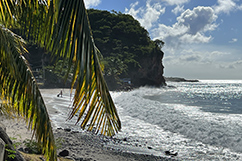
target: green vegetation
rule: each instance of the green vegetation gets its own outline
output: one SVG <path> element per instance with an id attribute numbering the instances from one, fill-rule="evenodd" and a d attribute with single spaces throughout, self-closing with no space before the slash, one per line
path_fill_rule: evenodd
<path id="1" fill-rule="evenodd" d="M 5 150 L 7 158 L 7 160 L 13 160 L 16 156 L 16 150 L 17 146 L 18 146 L 22 143 L 19 142 L 14 142 L 13 147 L 14 148 L 10 148 L 11 145 L 6 144 L 5 146 Z M 15 140 L 15 141 L 18 139 L 16 138 L 11 138 L 11 140 Z"/>
<path id="2" fill-rule="evenodd" d="M 149 81 L 147 77 L 151 78 L 153 76 L 143 76 L 141 73 L 134 75 L 136 73 L 141 69 L 145 71 L 151 75 L 162 74 L 162 69 L 156 70 L 152 68 L 152 59 L 157 57 L 157 64 L 161 64 L 161 61 L 163 54 L 161 50 L 164 44 L 163 40 L 158 40 L 152 41 L 149 36 L 147 30 L 140 26 L 140 23 L 131 16 L 113 11 L 111 12 L 92 9 L 88 9 L 88 15 L 92 29 L 93 37 L 97 46 L 102 53 L 103 54 L 98 56 L 101 58 L 103 73 L 110 90 L 122 89 L 123 82 L 123 78 L 127 78 L 132 79 L 132 86 L 149 85 L 159 85 L 162 81 L 158 83 Z M 40 74 L 44 75 L 45 80 L 44 87 L 65 87 L 70 85 L 71 74 L 67 75 L 65 74 L 68 69 L 68 63 L 63 60 L 59 60 L 55 63 L 48 61 L 50 58 L 43 55 L 44 51 L 31 45 L 28 49 L 34 54 L 33 56 L 29 55 L 29 62 L 33 65 L 33 69 L 39 67 L 38 70 Z M 140 77 L 144 77 L 143 83 L 140 83 Z M 44 59 L 45 69 L 41 64 Z M 73 73 L 73 69 L 69 70 Z M 151 70 L 147 71 L 149 67 Z M 43 68 L 45 71 L 43 74 Z"/>
<path id="3" fill-rule="evenodd" d="M 17 156 L 15 155 L 16 151 L 14 150 L 8 149 L 7 145 L 5 148 L 7 149 L 5 149 L 7 156 L 7 160 L 10 160 L 15 158 Z"/>
<path id="4" fill-rule="evenodd" d="M 27 140 L 23 140 L 25 141 L 23 142 L 25 146 L 28 150 L 28 153 L 31 154 L 41 154 L 42 150 L 43 150 L 40 144 L 34 140 L 26 139 Z"/>
<path id="5" fill-rule="evenodd" d="M 121 78 L 132 78 L 132 72 L 135 71 L 137 72 L 139 68 L 143 67 L 141 61 L 143 59 L 147 57 L 152 57 L 154 53 L 159 53 L 164 43 L 163 41 L 159 40 L 152 41 L 149 36 L 147 30 L 140 26 L 140 23 L 131 16 L 113 11 L 113 13 L 106 11 L 102 11 L 93 9 L 89 9 L 88 12 L 90 23 L 92 27 L 93 36 L 97 46 L 102 52 L 103 58 L 104 70 L 105 78 L 109 80 L 109 77 L 115 78 L 116 81 L 119 82 Z"/>

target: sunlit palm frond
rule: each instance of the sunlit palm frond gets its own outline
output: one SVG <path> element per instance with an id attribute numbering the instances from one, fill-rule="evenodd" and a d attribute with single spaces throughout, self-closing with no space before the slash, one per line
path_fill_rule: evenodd
<path id="1" fill-rule="evenodd" d="M 56 152 L 54 138 L 50 121 L 45 104 L 38 88 L 37 83 L 34 78 L 32 73 L 28 66 L 26 61 L 22 54 L 27 50 L 24 47 L 24 41 L 18 36 L 9 30 L 0 25 L 0 83 L 1 97 L 2 103 L 7 100 L 8 107 L 17 112 L 16 114 L 23 116 L 36 137 L 38 142 L 43 145 L 43 151 L 48 159 L 52 160 L 56 160 Z"/>
<path id="2" fill-rule="evenodd" d="M 74 0 L 70 1 L 62 0 L 50 1 L 49 7 L 42 6 L 46 13 L 38 18 L 33 18 L 35 15 L 28 15 L 29 18 L 24 17 L 27 21 L 22 23 L 25 27 L 24 34 L 30 39 L 46 47 L 49 52 L 50 50 L 56 59 L 62 59 L 68 62 L 69 66 L 69 71 L 73 69 L 72 89 L 75 85 L 75 94 L 73 102 L 73 110 L 69 118 L 71 119 L 77 112 L 78 114 L 77 122 L 81 121 L 81 127 L 90 130 L 95 128 L 95 132 L 110 136 L 111 136 L 118 132 L 121 128 L 121 124 L 115 106 L 111 97 L 105 81 L 103 77 L 98 58 L 98 51 L 94 43 L 86 10 L 84 5 L 83 0 Z M 35 22 L 30 24 L 29 20 Z M 36 24 L 41 24 L 40 26 L 36 26 Z M 52 9 L 57 6 L 59 8 Z M 30 36 L 32 35 L 38 35 L 36 36 Z"/>
<path id="3" fill-rule="evenodd" d="M 110 136 L 111 136 L 118 132 L 121 128 L 121 124 L 114 104 L 104 79 L 98 58 L 98 51 L 95 46 L 93 39 L 87 14 L 84 4 L 82 0 L 74 0 L 70 1 L 60 0 L 57 20 L 53 32 L 52 40 L 47 42 L 49 50 L 53 52 L 56 56 L 68 61 L 70 70 L 71 66 L 74 68 L 73 74 L 72 89 L 76 85 L 75 94 L 73 104 L 73 110 L 70 115 L 70 120 L 77 112 L 79 116 L 78 117 L 77 122 L 81 121 L 81 127 L 93 131 L 95 126 L 95 132 Z"/>
<path id="4" fill-rule="evenodd" d="M 12 14 L 13 9 L 12 11 L 11 8 L 13 1 L 9 0 L 10 1 L 5 0 L 1 0 L 0 3 L 0 22 L 4 23 L 8 22 L 7 19 L 11 19 L 13 15 Z"/>
<path id="5" fill-rule="evenodd" d="M 21 12 L 21 7 L 24 3 L 25 5 L 25 0 L 0 0 L 0 24 L 4 24 L 5 27 L 12 27 L 16 25 L 16 20 L 19 15 Z"/>
<path id="6" fill-rule="evenodd" d="M 21 34 L 28 39 L 45 47 L 54 54 L 56 59 L 60 58 L 68 61 L 69 67 L 69 71 L 73 66 L 73 76 L 72 89 L 76 84 L 76 89 L 73 104 L 73 110 L 70 116 L 71 119 L 76 113 L 80 113 L 77 122 L 82 121 L 81 127 L 86 128 L 88 124 L 88 130 L 92 130 L 95 126 L 95 131 L 102 134 L 112 136 L 121 129 L 121 125 L 120 120 L 104 79 L 102 73 L 97 55 L 98 51 L 95 46 L 92 36 L 86 10 L 84 5 L 83 0 L 73 0 L 71 1 L 61 0 L 43 1 L 29 0 L 20 7 L 22 11 L 20 15 L 15 16 L 15 20 L 20 24 Z"/>

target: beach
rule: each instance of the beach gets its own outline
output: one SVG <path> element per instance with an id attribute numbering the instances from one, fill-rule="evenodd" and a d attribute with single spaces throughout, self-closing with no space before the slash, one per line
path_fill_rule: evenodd
<path id="1" fill-rule="evenodd" d="M 58 154 L 64 151 L 68 151 L 67 158 L 72 158 L 72 160 L 153 160 L 191 160 L 195 161 L 220 160 L 229 160 L 227 161 L 241 160 L 242 156 L 242 142 L 241 138 L 242 128 L 242 111 L 241 107 L 242 99 L 242 81 L 236 80 L 232 81 L 203 80 L 199 82 L 170 82 L 167 87 L 162 88 L 146 87 L 141 87 L 128 92 L 120 91 L 118 92 L 112 91 L 111 95 L 117 108 L 118 113 L 122 124 L 122 128 L 120 132 L 111 138 L 95 135 L 91 132 L 87 132 L 80 129 L 80 125 L 75 125 L 76 118 L 67 122 L 72 96 L 69 89 L 48 89 L 41 90 L 44 99 L 51 119 L 54 133 L 58 149 Z M 25 124 L 18 123 L 5 120 L 8 134 L 12 137 L 20 139 L 27 138 L 31 138 L 31 134 L 24 131 Z M 63 97 L 56 97 L 60 90 L 63 90 Z"/>
<path id="2" fill-rule="evenodd" d="M 58 156 L 64 151 L 68 153 L 66 156 L 61 157 L 67 158 L 71 160 L 80 161 L 84 160 L 87 161 L 131 161 L 154 161 L 173 160 L 177 160 L 177 158 L 170 155 L 166 155 L 164 151 L 160 151 L 160 156 L 156 156 L 151 153 L 147 153 L 145 149 L 151 148 L 152 147 L 144 147 L 144 150 L 134 152 L 130 149 L 134 148 L 135 149 L 137 145 L 132 145 L 127 149 L 121 144 L 127 141 L 126 138 L 122 139 L 113 138 L 96 135 L 91 132 L 81 130 L 79 126 L 74 126 L 74 121 L 70 122 L 66 121 L 67 113 L 61 111 L 68 109 L 70 101 L 68 103 L 69 89 L 63 90 L 63 98 L 56 97 L 56 93 L 61 89 L 48 90 L 50 89 L 42 89 L 43 96 L 46 103 L 48 112 L 52 121 L 53 130 L 56 141 L 57 151 Z M 23 119 L 8 119 L 1 117 L 0 123 L 6 127 L 6 131 L 9 136 L 12 140 L 14 144 L 19 144 L 16 149 L 25 149 L 24 141 L 27 140 L 32 139 L 32 133 L 28 129 L 26 124 Z M 56 119 L 62 117 L 64 121 Z"/>
<path id="3" fill-rule="evenodd" d="M 68 155 L 63 157 L 71 160 L 80 161 L 84 160 L 89 161 L 134 161 L 143 161 L 147 160 L 152 161 L 175 160 L 175 159 L 167 157 L 160 157 L 152 155 L 140 154 L 131 153 L 125 152 L 120 151 L 114 148 L 109 148 L 105 147 L 106 142 L 111 138 L 102 138 L 89 132 L 70 131 L 70 129 L 63 129 L 59 128 L 53 130 L 54 132 L 57 147 L 58 147 L 57 153 L 60 154 L 63 150 L 68 151 Z M 19 119 L 17 120 L 1 119 L 1 122 L 6 128 L 7 133 L 14 143 L 19 143 L 19 142 L 23 143 L 24 140 L 32 138 L 32 133 L 28 130 L 26 125 L 23 120 Z M 24 148 L 24 144 L 20 144 L 17 148 Z"/>

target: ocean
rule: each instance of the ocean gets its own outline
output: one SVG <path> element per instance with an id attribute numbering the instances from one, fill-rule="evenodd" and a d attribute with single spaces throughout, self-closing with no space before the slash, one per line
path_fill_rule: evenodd
<path id="1" fill-rule="evenodd" d="M 112 97 L 117 108 L 122 124 L 122 130 L 109 141 L 106 146 L 120 150 L 130 152 L 149 154 L 160 156 L 165 156 L 165 151 L 179 154 L 173 158 L 180 160 L 242 160 L 242 80 L 201 80 L 198 82 L 167 82 L 168 86 L 159 88 L 151 87 L 141 87 L 128 92 L 111 92 Z M 76 130 L 80 130 L 79 126 L 74 124 L 76 120 L 66 121 L 71 99 L 69 89 L 63 89 L 63 98 L 55 96 L 59 93 L 60 89 L 44 89 L 42 93 L 48 107 L 53 107 L 57 112 L 50 115 L 52 121 L 55 127 L 69 128 Z"/>

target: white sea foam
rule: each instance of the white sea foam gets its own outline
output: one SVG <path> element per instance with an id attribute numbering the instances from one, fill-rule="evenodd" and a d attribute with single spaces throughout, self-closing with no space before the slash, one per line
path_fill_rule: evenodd
<path id="1" fill-rule="evenodd" d="M 165 155 L 163 151 L 172 150 L 179 152 L 177 158 L 183 160 L 242 160 L 242 141 L 241 137 L 242 129 L 242 106 L 242 81 L 202 81 L 198 83 L 170 83 L 169 85 L 178 87 L 176 88 L 160 88 L 142 87 L 129 92 L 111 92 L 114 101 L 118 111 L 122 124 L 122 131 L 114 137 L 124 141 L 120 141 L 122 150 L 144 153 L 148 151 L 155 155 Z M 58 112 L 50 117 L 58 127 L 70 128 L 78 130 L 79 126 L 74 126 L 75 121 L 66 121 L 70 100 L 69 91 L 66 91 L 63 98 L 57 98 L 56 95 L 59 91 L 51 91 L 51 94 L 46 90 L 43 95 L 48 100 L 47 105 L 55 108 Z M 139 150 L 138 148 L 142 149 L 146 148 L 146 150 Z"/>
<path id="2" fill-rule="evenodd" d="M 214 160 L 219 159 L 234 160 L 241 157 L 242 148 L 241 132 L 242 134 L 242 122 L 241 124 L 242 114 L 215 113 L 202 111 L 200 106 L 189 106 L 175 102 L 181 102 L 182 100 L 175 100 L 171 103 L 161 103 L 159 100 L 143 99 L 148 97 L 149 98 L 157 96 L 163 96 L 168 99 L 172 99 L 173 94 L 166 95 L 167 92 L 172 92 L 175 96 L 175 93 L 180 92 L 181 88 L 167 90 L 162 88 L 161 89 L 153 88 L 143 87 L 130 92 L 119 93 L 119 96 L 114 98 L 116 104 L 120 113 L 124 128 L 122 133 L 125 133 L 135 138 L 146 141 L 157 151 L 162 151 L 165 149 L 172 149 L 178 151 L 180 158 L 188 160 Z M 125 135 L 119 134 L 118 137 L 124 137 Z M 176 96 L 176 99 L 180 98 Z"/>

